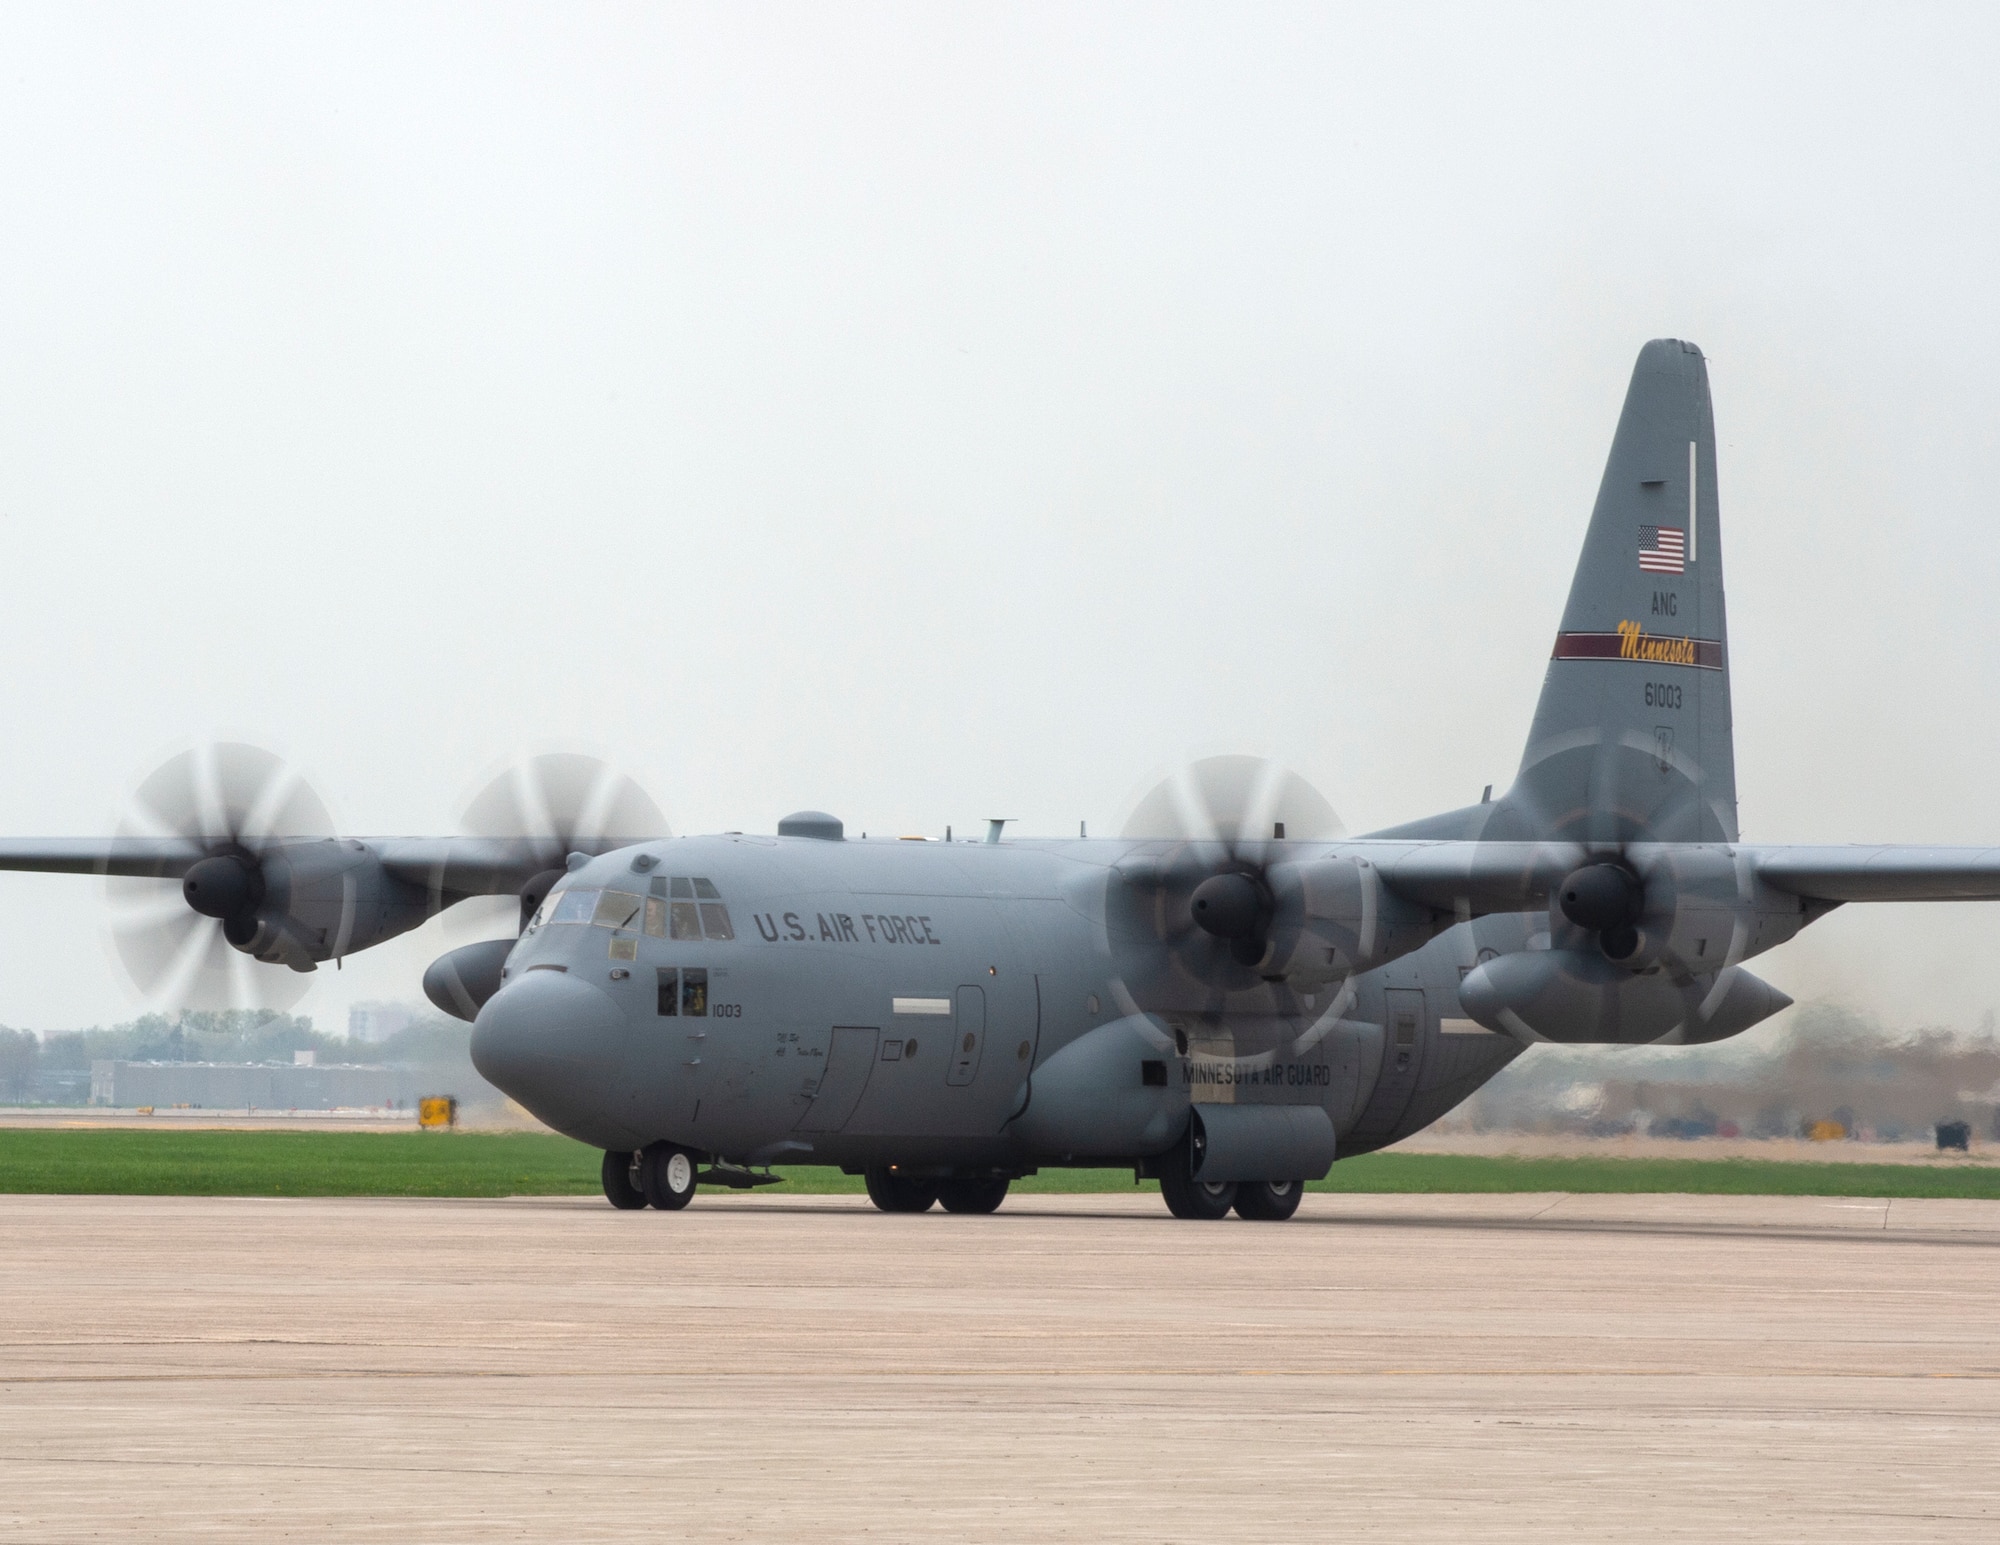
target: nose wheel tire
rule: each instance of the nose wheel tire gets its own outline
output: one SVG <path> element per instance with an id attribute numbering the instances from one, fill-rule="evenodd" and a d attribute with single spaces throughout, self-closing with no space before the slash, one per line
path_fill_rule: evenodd
<path id="1" fill-rule="evenodd" d="M 603 1156 L 601 1171 L 603 1190 L 611 1205 L 621 1210 L 637 1210 L 647 1207 L 647 1198 L 635 1176 L 635 1155 L 624 1151 L 606 1151 Z"/>
<path id="2" fill-rule="evenodd" d="M 1257 1221 L 1282 1221 L 1291 1217 L 1297 1210 L 1303 1194 L 1303 1183 L 1298 1181 L 1279 1182 L 1251 1182 L 1239 1184 L 1234 1204 L 1235 1210 L 1242 1219 Z"/>
<path id="3" fill-rule="evenodd" d="M 997 1210 L 1007 1195 L 1010 1183 L 1006 1178 L 989 1179 L 957 1179 L 940 1182 L 938 1189 L 939 1199 L 947 1212 L 968 1214 L 989 1214 Z"/>
<path id="4" fill-rule="evenodd" d="M 639 1182 L 646 1200 L 652 1207 L 662 1210 L 678 1210 L 686 1207 L 695 1194 L 697 1168 L 694 1155 L 672 1144 L 656 1144 L 642 1151 L 639 1164 Z"/>
<path id="5" fill-rule="evenodd" d="M 940 1185 L 939 1181 L 898 1175 L 890 1166 L 878 1165 L 867 1168 L 864 1179 L 869 1197 L 878 1210 L 889 1213 L 919 1213 L 929 1210 L 939 1198 Z"/>

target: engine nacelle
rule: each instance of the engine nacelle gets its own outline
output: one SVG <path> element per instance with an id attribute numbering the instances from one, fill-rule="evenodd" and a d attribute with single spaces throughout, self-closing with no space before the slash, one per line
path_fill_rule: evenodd
<path id="1" fill-rule="evenodd" d="M 1475 967 L 1459 984 L 1459 1001 L 1467 1014 L 1486 1028 L 1526 1041 L 1629 1044 L 1710 1042 L 1738 1034 L 1790 1004 L 1789 997 L 1738 966 L 1712 975 L 1678 979 L 1663 970 L 1631 971 L 1591 950 L 1553 949 L 1508 953 Z"/>
<path id="2" fill-rule="evenodd" d="M 1267 977 L 1282 976 L 1293 988 L 1307 992 L 1381 965 L 1425 946 L 1438 931 L 1438 918 L 1429 909 L 1400 897 L 1383 885 L 1379 871 L 1367 859 L 1339 856 L 1319 860 L 1273 865 L 1267 873 L 1275 907 L 1270 928 L 1271 951 L 1258 970 Z"/>
<path id="3" fill-rule="evenodd" d="M 476 942 L 453 950 L 435 960 L 425 971 L 422 983 L 426 997 L 443 1012 L 471 1023 L 480 1010 L 500 989 L 507 960 L 518 940 L 499 939 Z"/>
<path id="4" fill-rule="evenodd" d="M 329 839 L 276 846 L 261 855 L 243 895 L 256 894 L 255 911 L 241 911 L 225 919 L 223 931 L 231 944 L 258 959 L 310 972 L 320 962 L 364 949 L 419 926 L 428 914 L 424 892 L 391 876 L 371 849 L 353 840 Z M 214 880 L 200 864 L 189 874 Z"/>

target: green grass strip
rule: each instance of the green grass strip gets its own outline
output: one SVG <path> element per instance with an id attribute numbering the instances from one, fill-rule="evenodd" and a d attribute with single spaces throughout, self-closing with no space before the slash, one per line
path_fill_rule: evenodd
<path id="1" fill-rule="evenodd" d="M 1383 1153 L 1339 1161 L 1327 1178 L 1308 1187 L 1315 1191 L 1391 1193 L 1503 1193 L 1508 1192 L 1653 1193 L 2000 1199 L 2000 1166 L 1974 1166 L 1959 1162 L 1919 1163 L 1797 1162 L 1732 1159 L 1545 1158 Z"/>
<path id="2" fill-rule="evenodd" d="M 275 1132 L 0 1129 L 0 1192 L 57 1194 L 488 1197 L 519 1195 L 596 1195 L 599 1190 L 597 1150 L 544 1134 Z M 2000 1198 L 2000 1166 L 1771 1162 L 1749 1159 L 1524 1158 L 1384 1153 L 1344 1160 L 1311 1190 L 1336 1192 L 1439 1193 L 1563 1192 Z M 1015 1184 L 1019 1193 L 1131 1192 L 1130 1170 L 1048 1170 Z M 826 1168 L 796 1168 L 766 1194 L 858 1194 L 861 1180 Z"/>
<path id="3" fill-rule="evenodd" d="M 599 1192 L 598 1152 L 566 1139 L 541 1134 L 260 1132 L 0 1129 L 0 1192 L 27 1193 L 231 1196 L 384 1196 L 495 1197 L 514 1195 L 584 1195 Z"/>

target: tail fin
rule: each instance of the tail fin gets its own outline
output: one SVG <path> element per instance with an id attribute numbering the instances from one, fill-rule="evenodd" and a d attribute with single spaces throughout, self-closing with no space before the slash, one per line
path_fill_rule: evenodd
<path id="1" fill-rule="evenodd" d="M 1647 343 L 1636 363 L 1517 778 L 1486 833 L 1579 839 L 1594 841 L 1735 841 L 1738 833 L 1713 421 L 1705 360 L 1696 345 L 1669 339 Z"/>

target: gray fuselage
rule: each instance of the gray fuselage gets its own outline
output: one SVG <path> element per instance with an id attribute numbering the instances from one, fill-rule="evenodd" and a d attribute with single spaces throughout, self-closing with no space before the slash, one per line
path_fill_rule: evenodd
<path id="1" fill-rule="evenodd" d="M 1521 949 L 1529 919 L 1504 915 L 1457 926 L 1401 959 L 1303 996 L 1277 981 L 1196 1001 L 1139 1001 L 1100 903 L 1106 871 L 1138 845 L 1115 841 L 968 843 L 848 841 L 734 835 L 667 840 L 596 857 L 568 874 L 511 952 L 500 990 L 479 1014 L 472 1053 L 483 1074 L 552 1126 L 599 1148 L 632 1151 L 663 1140 L 739 1163 L 884 1164 L 1019 1173 L 1045 1163 L 1141 1163 L 1182 1135 L 1189 1103 L 1318 1105 L 1330 1117 L 1343 1153 L 1370 1150 L 1424 1126 L 1464 1098 L 1523 1048 L 1460 1014 L 1455 985 L 1482 945 Z"/>

